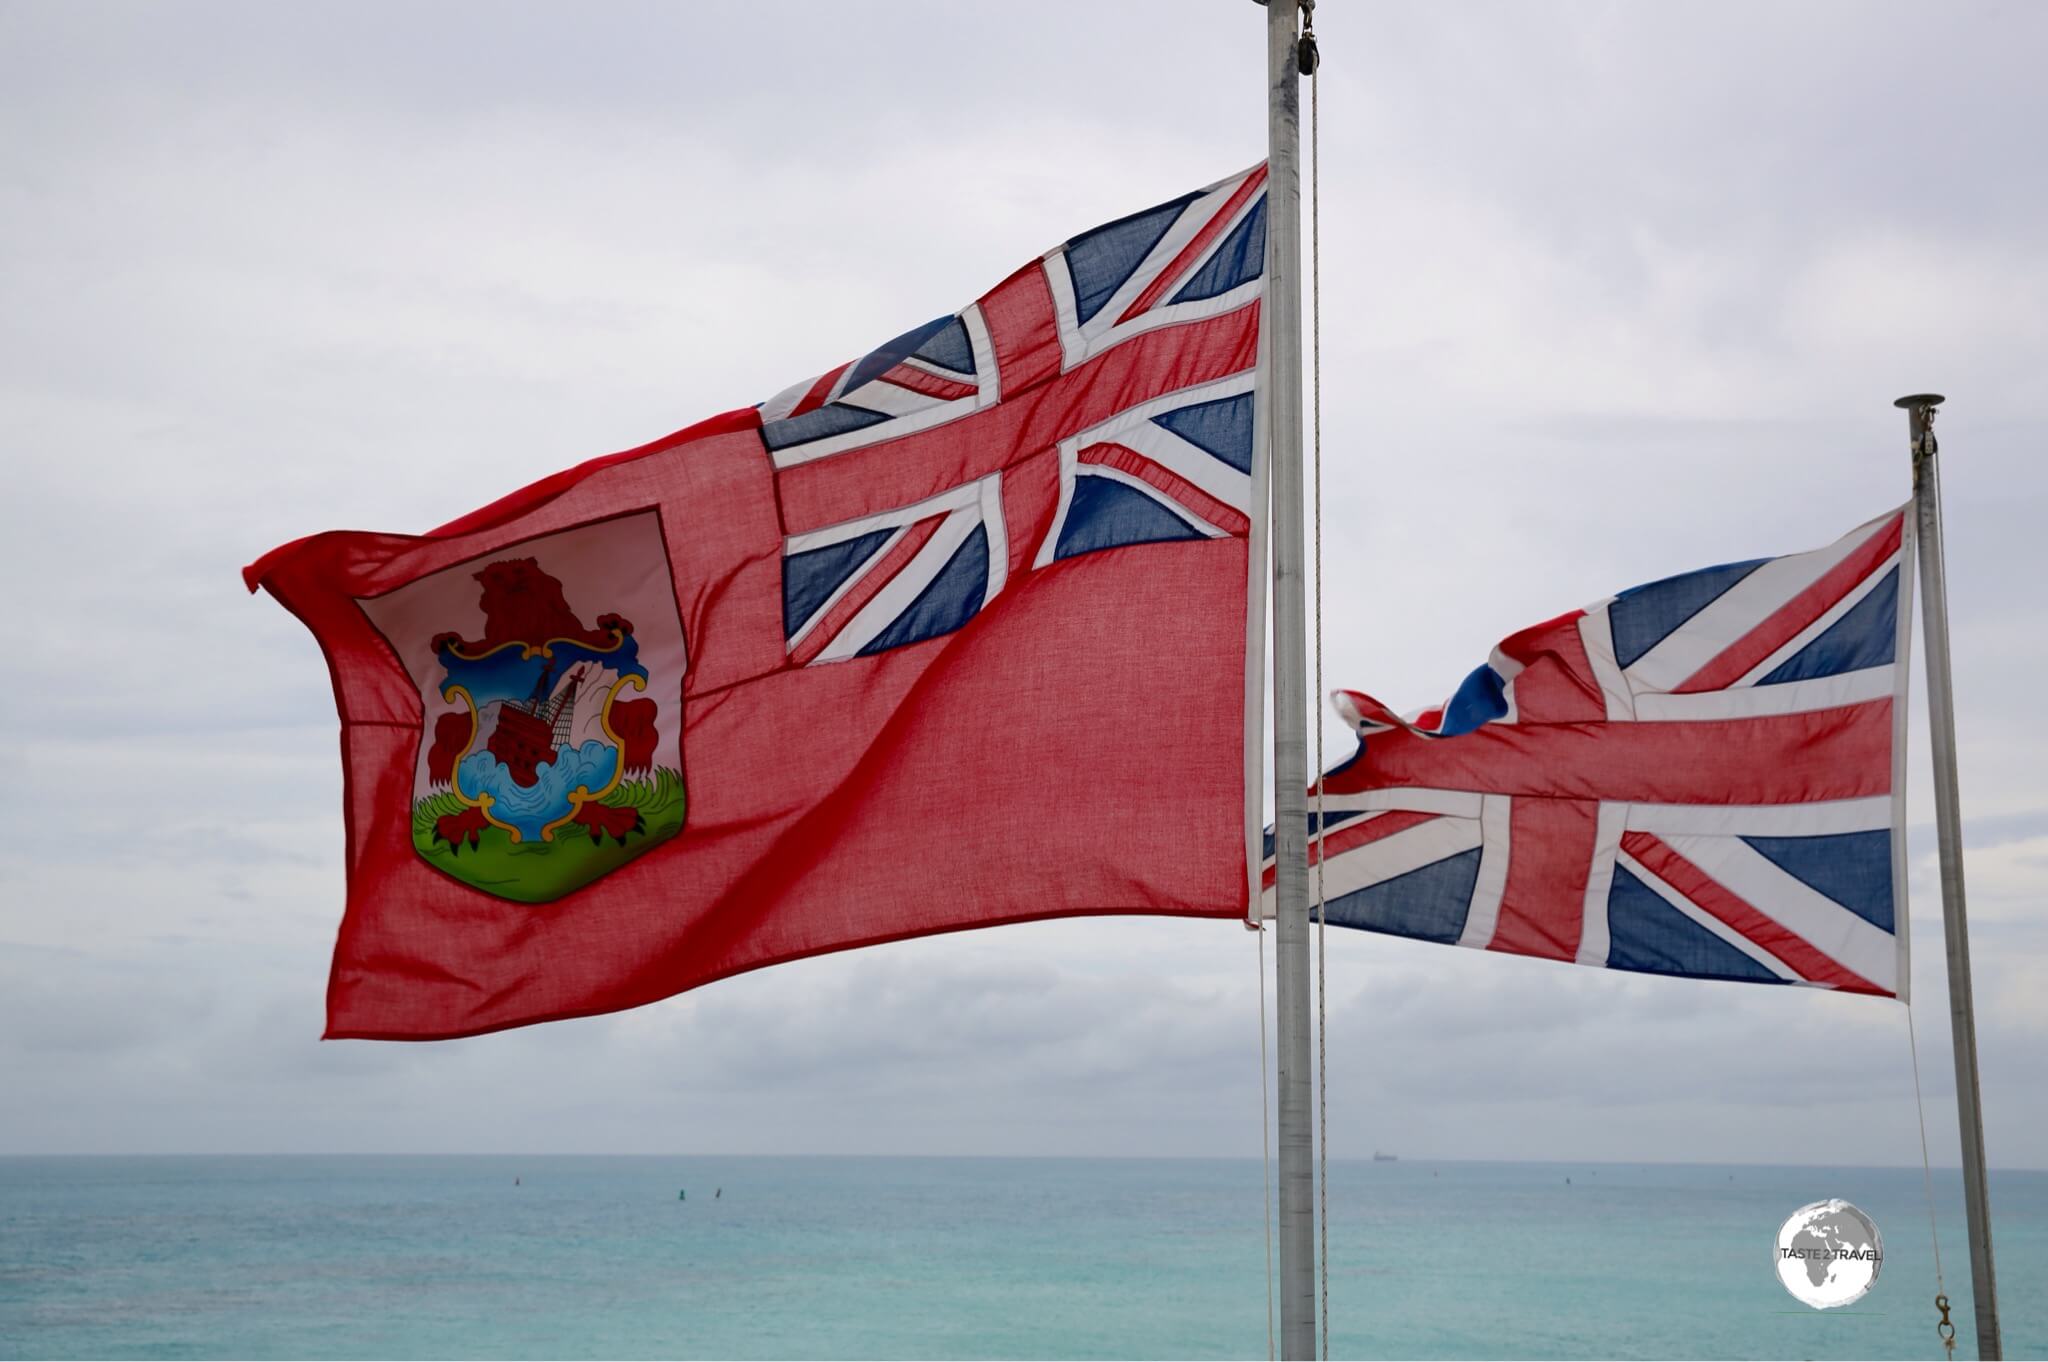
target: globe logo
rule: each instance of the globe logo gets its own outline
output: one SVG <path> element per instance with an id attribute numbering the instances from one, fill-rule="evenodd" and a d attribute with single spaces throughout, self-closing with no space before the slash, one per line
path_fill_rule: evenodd
<path id="1" fill-rule="evenodd" d="M 1779 1279 L 1794 1297 L 1815 1310 L 1844 1307 L 1862 1298 L 1874 1285 L 1881 1267 L 1883 1252 L 1880 1232 L 1870 1217 L 1846 1200 L 1833 1199 L 1808 1204 L 1792 1214 L 1778 1230 L 1774 1247 L 1774 1263 Z"/>

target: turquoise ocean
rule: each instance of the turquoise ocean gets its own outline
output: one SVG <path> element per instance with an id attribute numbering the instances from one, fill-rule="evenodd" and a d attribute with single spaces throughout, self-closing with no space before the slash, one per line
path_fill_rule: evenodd
<path id="1" fill-rule="evenodd" d="M 0 1157 L 0 1357 L 1264 1357 L 1267 1304 L 1258 1161 L 929 1158 L 568 1157 Z M 1938 1357 L 1927 1210 L 1920 1169 L 1432 1162 L 1334 1163 L 1329 1184 L 1333 1353 L 1361 1357 Z M 1769 1255 L 1777 1225 L 1800 1205 L 1838 1195 L 1868 1211 L 1885 1237 L 1879 1284 L 1857 1305 L 1825 1313 L 1800 1307 L 1777 1283 Z M 2007 1355 L 2048 1355 L 2048 1172 L 1997 1172 L 1992 1185 Z M 1964 1356 L 1974 1356 L 1959 1175 L 1935 1173 L 1941 1245 Z"/>

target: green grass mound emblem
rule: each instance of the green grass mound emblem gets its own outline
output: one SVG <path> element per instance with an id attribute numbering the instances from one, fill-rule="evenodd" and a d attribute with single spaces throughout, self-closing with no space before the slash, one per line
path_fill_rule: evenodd
<path id="1" fill-rule="evenodd" d="M 475 887 L 516 902 L 546 903 L 567 895 L 676 835 L 684 825 L 687 801 L 681 772 L 659 767 L 648 777 L 622 779 L 603 799 L 582 803 L 574 818 L 548 830 L 542 837 L 514 839 L 514 830 L 489 822 L 484 813 L 450 792 L 434 793 L 415 802 L 412 819 L 412 839 L 417 852 L 430 864 Z"/>

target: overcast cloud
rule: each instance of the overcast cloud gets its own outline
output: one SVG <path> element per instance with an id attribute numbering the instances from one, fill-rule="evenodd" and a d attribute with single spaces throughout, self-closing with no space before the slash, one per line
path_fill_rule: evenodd
<path id="1" fill-rule="evenodd" d="M 318 648 L 282 609 L 242 594 L 236 569 L 276 543 L 324 528 L 424 529 L 550 471 L 763 397 L 968 300 L 1062 237 L 1237 170 L 1264 154 L 1262 12 L 1242 0 L 767 5 L 12 4 L 0 8 L 0 569 L 10 587 L 0 803 L 0 1151 L 664 1151 L 1257 1154 L 1255 940 L 1235 925 L 1130 919 L 1034 924 L 826 957 L 731 980 L 641 1011 L 436 1046 L 319 1043 L 325 971 L 343 896 L 335 716 Z M 2041 171 L 2048 8 L 2024 5 L 1322 3 L 1327 678 L 1409 708 L 1441 697 L 1504 633 L 1629 584 L 1703 564 L 1815 547 L 1908 495 L 1901 393 L 1942 389 L 1951 586 L 1990 1157 L 2001 1166 L 2048 1166 L 2048 733 L 2031 690 L 2048 666 L 2048 463 L 2048 184 Z M 1863 999 L 1614 975 L 1336 931 L 1329 942 L 1332 1151 L 1464 1157 L 1909 1162 L 1918 1154 L 1903 1007 Z M 1915 987 L 1937 1159 L 1955 1158 L 1932 839 L 1915 833 Z M 1914 820 L 1931 819 L 1923 730 L 1916 733 Z"/>

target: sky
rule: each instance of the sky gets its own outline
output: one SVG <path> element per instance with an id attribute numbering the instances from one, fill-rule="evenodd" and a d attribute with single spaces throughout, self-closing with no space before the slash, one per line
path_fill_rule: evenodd
<path id="1" fill-rule="evenodd" d="M 0 804 L 0 1153 L 504 1151 L 1259 1156 L 1258 940 L 1233 923 L 1105 919 L 1012 926 L 823 957 L 731 979 L 638 1011 L 429 1046 L 320 1041 L 326 968 L 343 898 L 337 726 L 319 649 L 284 610 L 243 593 L 237 570 L 272 545 L 325 528 L 424 530 L 554 470 L 764 397 L 965 302 L 1064 237 L 1234 172 L 1265 154 L 1263 12 L 1244 0 L 1035 0 L 1034 4 L 3 4 L 0 10 L 0 570 L 14 586 Z M 1320 90 L 1324 679 L 1411 708 L 1440 699 L 1505 633 L 1632 584 L 1702 565 L 1817 547 L 1909 495 L 1902 393 L 1941 390 L 1957 714 L 1989 1159 L 2048 1168 L 2048 737 L 2028 679 L 2047 670 L 2048 180 L 2039 169 L 2048 7 L 2010 4 L 1501 4 L 1323 0 Z M 1331 1155 L 1904 1165 L 1919 1157 L 1905 1007 L 1881 1000 L 1614 974 L 1333 930 L 1326 993 Z M 1912 794 L 1914 998 L 1934 1159 L 1955 1162 L 1954 1097 L 1924 724 L 1915 718 Z"/>

